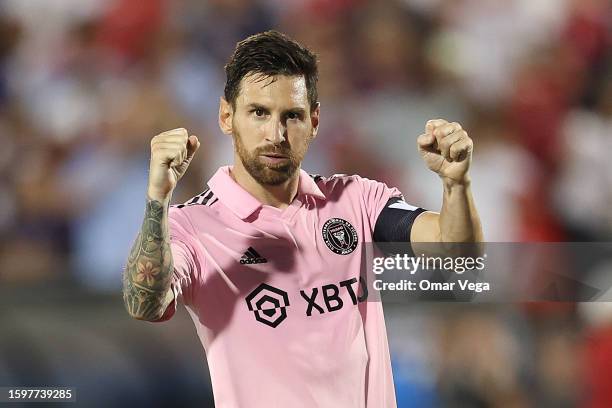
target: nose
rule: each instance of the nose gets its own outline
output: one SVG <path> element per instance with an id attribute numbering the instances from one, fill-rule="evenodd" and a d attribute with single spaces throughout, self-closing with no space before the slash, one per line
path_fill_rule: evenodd
<path id="1" fill-rule="evenodd" d="M 272 121 L 271 128 L 266 134 L 266 140 L 271 143 L 275 145 L 279 145 L 284 142 L 287 138 L 287 129 L 284 123 L 280 120 Z"/>

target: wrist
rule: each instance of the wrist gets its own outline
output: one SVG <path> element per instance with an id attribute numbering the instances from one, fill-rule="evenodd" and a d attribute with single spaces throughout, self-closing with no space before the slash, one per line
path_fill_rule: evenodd
<path id="1" fill-rule="evenodd" d="M 471 177 L 467 174 L 460 179 L 456 179 L 445 177 L 441 177 L 443 185 L 445 189 L 445 190 L 449 190 L 459 188 L 466 188 L 470 187 L 471 183 Z"/>
<path id="2" fill-rule="evenodd" d="M 160 190 L 149 187 L 147 190 L 147 199 L 150 200 L 154 200 L 164 204 L 170 201 L 172 195 L 172 191 L 165 192 Z"/>

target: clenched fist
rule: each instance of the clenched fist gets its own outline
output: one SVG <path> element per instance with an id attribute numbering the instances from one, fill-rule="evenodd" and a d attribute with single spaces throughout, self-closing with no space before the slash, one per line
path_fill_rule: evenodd
<path id="1" fill-rule="evenodd" d="M 194 155 L 200 144 L 196 136 L 188 136 L 187 130 L 183 128 L 179 128 L 164 132 L 154 137 L 151 141 L 151 156 L 149 174 L 148 191 L 148 195 L 150 199 L 161 201 L 168 199 L 175 187 L 178 181 L 185 173 Z"/>
<path id="2" fill-rule="evenodd" d="M 420 135 L 417 139 L 417 143 L 420 153 L 429 169 L 435 172 L 446 181 L 457 183 L 465 183 L 469 181 L 468 171 L 472 160 L 473 142 L 466 132 L 459 123 L 455 122 L 450 123 L 444 119 L 428 120 L 425 129 L 425 134 Z"/>

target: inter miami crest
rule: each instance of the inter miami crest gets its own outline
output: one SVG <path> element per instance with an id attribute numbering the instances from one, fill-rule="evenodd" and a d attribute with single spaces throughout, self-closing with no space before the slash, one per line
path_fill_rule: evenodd
<path id="1" fill-rule="evenodd" d="M 322 230 L 323 239 L 329 249 L 337 254 L 343 255 L 347 255 L 351 253 L 357 248 L 358 238 L 357 232 L 353 226 L 346 220 L 339 218 L 331 218 L 324 223 Z"/>
<path id="2" fill-rule="evenodd" d="M 287 316 L 286 309 L 289 305 L 289 301 L 287 292 L 269 285 L 262 283 L 245 298 L 249 310 L 254 312 L 255 318 L 258 321 L 271 327 L 276 328 Z"/>

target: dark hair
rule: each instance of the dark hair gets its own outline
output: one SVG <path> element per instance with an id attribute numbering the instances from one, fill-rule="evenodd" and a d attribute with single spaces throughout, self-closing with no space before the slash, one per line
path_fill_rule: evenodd
<path id="1" fill-rule="evenodd" d="M 318 71 L 316 55 L 305 47 L 278 31 L 271 30 L 253 35 L 237 43 L 236 47 L 229 61 L 225 66 L 226 76 L 226 82 L 224 90 L 224 98 L 235 108 L 236 99 L 239 93 L 241 80 L 246 76 L 252 74 L 261 74 L 265 77 L 270 77 L 278 75 L 297 76 L 304 75 L 307 91 L 307 96 L 312 110 L 318 101 L 317 85 L 318 77 Z"/>

